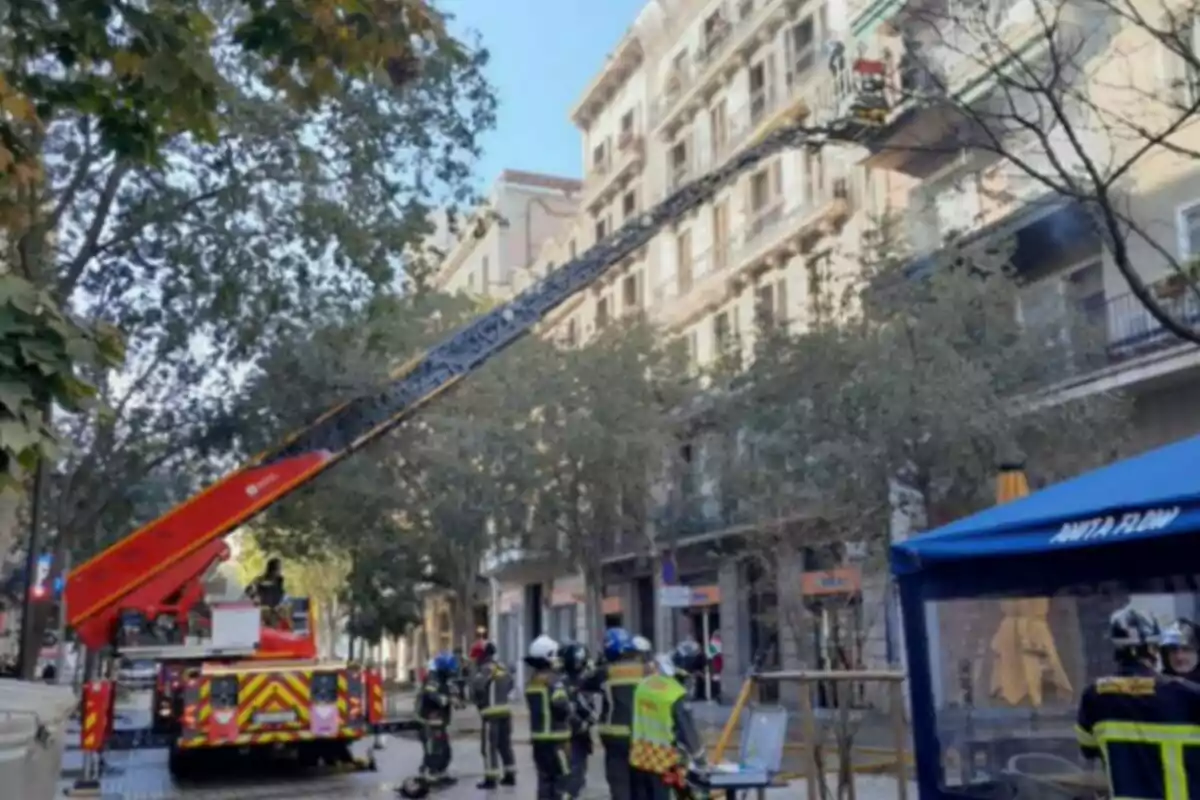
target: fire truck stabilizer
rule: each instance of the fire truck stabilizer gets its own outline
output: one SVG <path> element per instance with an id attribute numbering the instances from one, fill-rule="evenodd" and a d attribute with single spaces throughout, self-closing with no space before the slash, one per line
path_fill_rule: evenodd
<path id="1" fill-rule="evenodd" d="M 390 430 L 531 331 L 550 312 L 595 281 L 616 264 L 646 247 L 661 229 L 712 199 L 717 191 L 779 150 L 801 146 L 820 147 L 830 132 L 795 123 L 779 127 L 714 171 L 684 186 L 506 304 L 496 307 L 394 372 L 390 383 L 373 393 L 340 404 L 239 469 L 71 571 L 65 589 L 68 624 L 86 647 L 97 652 L 115 642 L 121 616 L 136 613 L 150 620 L 184 584 L 178 583 L 212 552 L 206 548 L 283 497 Z M 263 666 L 208 652 L 186 675 L 182 697 L 181 734 L 172 744 L 172 762 L 182 769 L 190 754 L 208 747 L 241 747 L 285 741 L 303 743 L 335 738 L 346 742 L 386 723 L 370 723 L 365 709 L 367 680 L 351 665 L 326 669 L 307 661 Z M 176 651 L 159 659 L 174 662 L 186 660 Z M 328 725 L 325 714 L 338 710 L 337 725 Z M 155 740 L 149 732 L 138 742 Z M 111 724 L 100 740 L 110 738 Z M 281 646 L 296 640 L 285 636 Z"/>

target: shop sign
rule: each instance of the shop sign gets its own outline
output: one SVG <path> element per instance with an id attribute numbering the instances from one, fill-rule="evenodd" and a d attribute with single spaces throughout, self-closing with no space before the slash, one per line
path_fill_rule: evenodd
<path id="1" fill-rule="evenodd" d="M 846 594 L 856 593 L 861 590 L 861 571 L 855 567 L 845 567 L 828 570 L 806 572 L 802 574 L 802 595 L 815 595 Z"/>

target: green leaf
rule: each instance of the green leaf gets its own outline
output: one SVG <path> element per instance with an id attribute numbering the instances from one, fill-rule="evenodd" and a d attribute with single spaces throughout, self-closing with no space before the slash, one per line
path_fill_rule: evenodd
<path id="1" fill-rule="evenodd" d="M 33 393 L 28 385 L 9 380 L 1 380 L 0 385 L 0 404 L 14 414 L 18 413 L 24 404 L 34 401 Z"/>

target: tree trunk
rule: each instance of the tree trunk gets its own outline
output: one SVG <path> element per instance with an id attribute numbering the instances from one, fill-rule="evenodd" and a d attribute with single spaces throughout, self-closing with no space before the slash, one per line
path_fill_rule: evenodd
<path id="1" fill-rule="evenodd" d="M 604 623 L 602 608 L 602 577 L 600 568 L 589 565 L 583 570 L 584 582 L 584 635 L 581 639 L 598 645 L 603 641 Z"/>
<path id="2" fill-rule="evenodd" d="M 21 510 L 26 500 L 26 493 L 16 490 L 0 491 L 0 554 L 7 554 L 12 552 L 21 534 Z"/>

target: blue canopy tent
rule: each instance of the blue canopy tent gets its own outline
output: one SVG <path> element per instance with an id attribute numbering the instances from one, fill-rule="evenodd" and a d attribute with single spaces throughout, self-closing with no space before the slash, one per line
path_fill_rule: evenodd
<path id="1" fill-rule="evenodd" d="M 1165 577 L 1200 574 L 1200 435 L 1049 487 L 1022 499 L 994 507 L 891 547 L 891 568 L 899 588 L 903 612 L 919 784 L 921 800 L 938 800 L 969 796 L 940 786 L 941 762 L 926 608 L 928 602 L 989 596 L 1050 596 L 1069 586 L 1119 581 L 1131 592 L 1160 590 Z"/>

